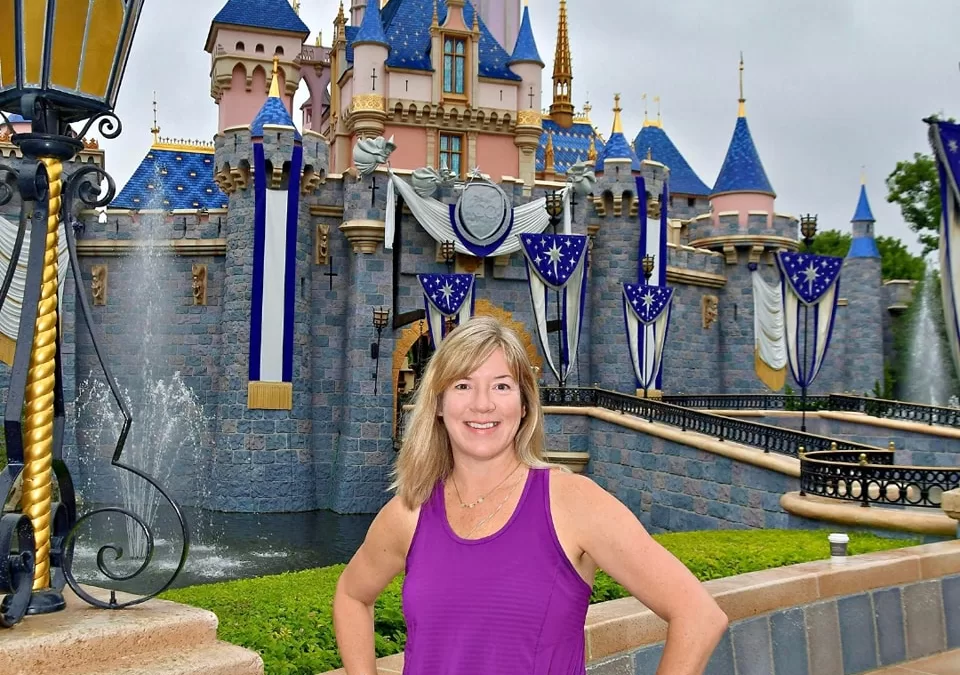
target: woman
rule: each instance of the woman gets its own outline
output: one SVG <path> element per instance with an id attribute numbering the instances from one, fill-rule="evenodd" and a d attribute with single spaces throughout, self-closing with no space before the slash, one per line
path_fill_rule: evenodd
<path id="1" fill-rule="evenodd" d="M 675 558 L 652 539 L 629 509 L 590 479 L 554 468 L 543 461 L 544 429 L 538 387 L 522 343 L 510 329 L 490 318 L 473 318 L 452 332 L 433 356 L 422 380 L 395 470 L 395 497 L 378 513 L 362 545 L 339 578 L 333 608 L 336 636 L 347 675 L 375 675 L 373 609 L 376 598 L 395 576 L 405 571 L 403 606 L 408 631 L 404 675 L 581 675 L 585 674 L 584 624 L 595 571 L 600 567 L 670 625 L 658 675 L 700 675 L 727 625 L 727 618 L 694 576 Z"/>

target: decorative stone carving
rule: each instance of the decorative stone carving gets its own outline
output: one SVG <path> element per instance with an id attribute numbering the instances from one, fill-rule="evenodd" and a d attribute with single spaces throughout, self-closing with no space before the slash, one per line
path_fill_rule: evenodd
<path id="1" fill-rule="evenodd" d="M 386 104 L 383 96 L 376 94 L 363 94 L 353 96 L 352 101 L 352 109 L 354 112 L 359 111 L 367 111 L 386 112 Z"/>
<path id="2" fill-rule="evenodd" d="M 382 137 L 360 139 L 355 146 L 353 152 L 354 164 L 361 176 L 371 175 L 379 165 L 387 163 L 390 156 L 397 146 L 393 141 L 393 137 L 386 139 Z"/>
<path id="3" fill-rule="evenodd" d="M 107 280 L 108 270 L 107 265 L 94 265 L 92 268 L 92 283 L 91 288 L 94 306 L 102 306 L 106 305 Z"/>
<path id="4" fill-rule="evenodd" d="M 192 289 L 194 305 L 203 306 L 207 306 L 207 265 L 203 264 L 194 264 L 192 267 Z"/>
<path id="5" fill-rule="evenodd" d="M 433 196 L 439 188 L 453 185 L 456 178 L 455 174 L 446 167 L 442 167 L 439 171 L 430 166 L 415 169 L 411 177 L 411 184 L 415 192 L 422 198 L 428 198 Z"/>
<path id="6" fill-rule="evenodd" d="M 738 258 L 736 246 L 732 244 L 725 244 L 723 247 L 723 254 L 724 254 L 726 263 L 730 265 L 736 265 L 738 261 Z"/>
<path id="7" fill-rule="evenodd" d="M 274 190 L 279 190 L 281 187 L 283 179 L 283 168 L 282 164 L 277 166 L 273 166 L 271 173 L 268 177 L 268 181 L 269 189 Z"/>
<path id="8" fill-rule="evenodd" d="M 648 200 L 647 207 L 647 215 L 648 219 L 659 219 L 661 215 L 661 206 L 660 202 L 658 198 L 653 198 Z"/>
<path id="9" fill-rule="evenodd" d="M 711 325 L 717 321 L 718 317 L 718 297 L 714 295 L 704 295 L 701 300 L 702 320 L 702 326 L 704 330 L 709 329 Z"/>
<path id="10" fill-rule="evenodd" d="M 517 126 L 525 126 L 542 127 L 542 116 L 540 112 L 535 110 L 519 110 L 517 116 Z"/>
<path id="11" fill-rule="evenodd" d="M 384 221 L 366 220 L 345 221 L 339 228 L 351 244 L 354 253 L 363 254 L 374 254 L 377 250 L 377 246 L 385 242 L 385 225 Z"/>
<path id="12" fill-rule="evenodd" d="M 329 264 L 329 225 L 324 223 L 318 223 L 316 227 L 315 236 L 315 264 L 320 265 L 325 265 Z"/>
<path id="13" fill-rule="evenodd" d="M 592 192 L 597 180 L 596 176 L 591 167 L 582 161 L 579 161 L 568 168 L 567 175 L 567 181 L 571 186 L 577 195 L 584 197 Z"/>
<path id="14" fill-rule="evenodd" d="M 765 248 L 762 244 L 752 246 L 749 253 L 748 262 L 754 264 L 758 264 L 764 252 Z"/>

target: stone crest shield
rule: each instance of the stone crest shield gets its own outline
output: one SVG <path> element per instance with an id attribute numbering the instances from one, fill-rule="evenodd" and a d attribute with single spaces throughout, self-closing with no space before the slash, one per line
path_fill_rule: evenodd
<path id="1" fill-rule="evenodd" d="M 477 181 L 468 183 L 464 188 L 461 197 L 457 203 L 455 216 L 462 236 L 475 245 L 485 246 L 502 238 L 506 229 L 511 225 L 511 207 L 506 195 L 500 187 L 491 183 Z"/>

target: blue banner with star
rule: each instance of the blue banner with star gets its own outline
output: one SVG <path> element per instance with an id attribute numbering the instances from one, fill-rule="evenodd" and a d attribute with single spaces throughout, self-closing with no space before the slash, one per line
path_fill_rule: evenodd
<path id="1" fill-rule="evenodd" d="M 960 125 L 930 119 L 929 137 L 937 162 L 939 178 L 942 213 L 939 248 L 941 288 L 945 323 L 949 346 L 956 370 L 960 376 L 960 187 Z"/>
<path id="2" fill-rule="evenodd" d="M 781 292 L 784 314 L 784 324 L 788 362 L 794 380 L 802 387 L 810 386 L 822 367 L 830 343 L 835 320 L 843 258 L 805 253 L 781 252 L 777 257 L 781 281 Z"/>
<path id="3" fill-rule="evenodd" d="M 526 262 L 528 281 L 539 339 L 548 364 L 558 382 L 565 382 L 576 362 L 582 325 L 586 291 L 585 256 L 587 248 L 587 237 L 582 235 L 560 234 L 527 234 L 519 237 Z M 559 366 L 551 353 L 547 327 L 548 295 L 551 290 L 559 294 L 560 345 Z"/>
<path id="4" fill-rule="evenodd" d="M 472 316 L 474 309 L 475 291 L 474 274 L 418 274 L 417 278 L 423 291 L 430 335 L 433 343 L 437 348 L 454 325 L 458 325 Z"/>
<path id="5" fill-rule="evenodd" d="M 673 289 L 665 286 L 625 283 L 623 287 L 623 308 L 627 334 L 628 347 L 639 387 L 645 389 L 655 388 L 661 375 L 663 352 L 668 330 L 673 293 Z"/>

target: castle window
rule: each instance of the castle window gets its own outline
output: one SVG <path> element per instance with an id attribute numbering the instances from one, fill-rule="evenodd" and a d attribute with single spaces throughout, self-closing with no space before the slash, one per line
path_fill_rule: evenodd
<path id="1" fill-rule="evenodd" d="M 448 37 L 444 41 L 443 71 L 444 75 L 444 93 L 465 94 L 466 52 L 466 40 Z"/>
<path id="2" fill-rule="evenodd" d="M 277 46 L 275 51 L 275 55 L 279 55 L 280 56 L 284 55 L 284 50 L 282 46 Z"/>
<path id="3" fill-rule="evenodd" d="M 453 134 L 440 134 L 439 166 L 447 168 L 457 176 L 462 176 L 462 157 L 463 153 L 462 148 L 463 140 L 462 136 Z"/>
<path id="4" fill-rule="evenodd" d="M 238 41 L 235 46 L 235 50 L 239 52 L 241 52 L 245 51 L 245 46 L 243 42 L 242 41 Z"/>
<path id="5" fill-rule="evenodd" d="M 264 45 L 262 44 L 257 44 L 255 48 L 255 52 L 258 53 L 264 53 Z"/>

